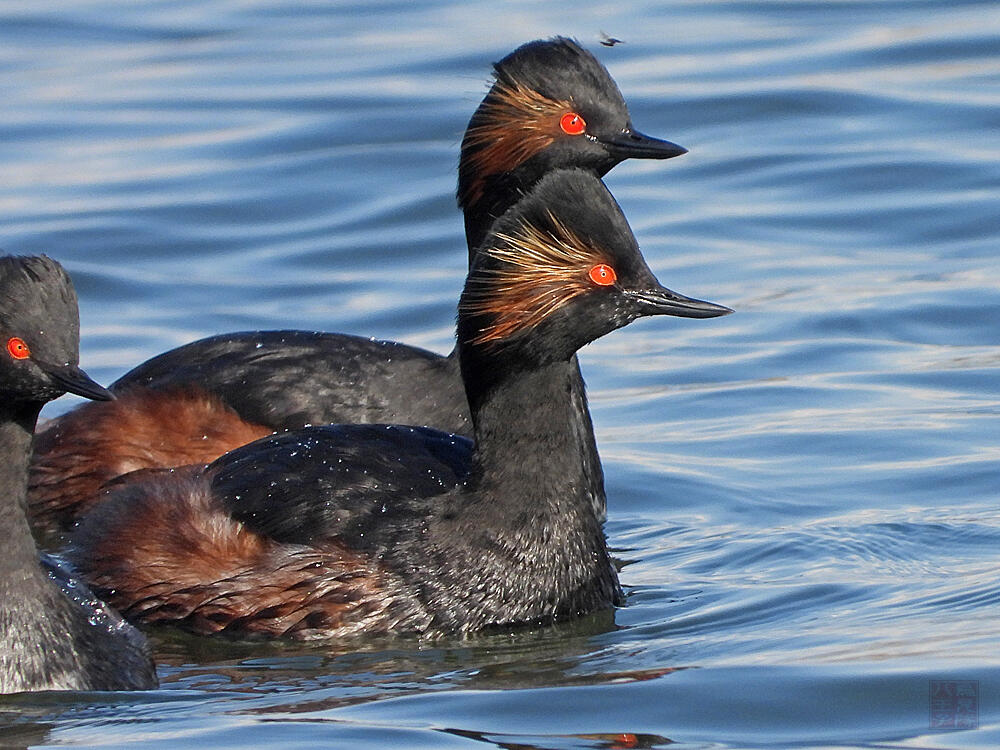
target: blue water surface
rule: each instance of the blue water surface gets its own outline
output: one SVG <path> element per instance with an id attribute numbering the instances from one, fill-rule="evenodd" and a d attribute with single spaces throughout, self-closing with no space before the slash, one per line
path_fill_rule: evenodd
<path id="1" fill-rule="evenodd" d="M 569 2 L 369 2 L 11 0 L 0 5 L 0 247 L 14 253 L 47 252 L 70 268 L 81 298 L 84 367 L 105 383 L 160 350 L 222 331 L 290 327 L 360 333 L 448 351 L 467 255 L 453 193 L 460 135 L 486 88 L 490 63 L 529 39 L 572 34 L 597 53 L 620 83 L 638 129 L 682 143 L 691 153 L 668 163 L 625 163 L 607 177 L 658 277 L 672 289 L 732 306 L 738 314 L 715 320 L 650 319 L 605 337 L 580 354 L 607 476 L 610 538 L 629 593 L 628 607 L 556 627 L 434 643 L 398 640 L 351 644 L 232 643 L 154 631 L 162 688 L 149 693 L 23 695 L 0 700 L 0 747 L 305 748 L 334 746 L 432 748 L 824 747 L 1000 747 L 1000 55 L 1000 7 L 992 0 Z M 598 44 L 603 32 L 625 41 L 609 49 Z"/>

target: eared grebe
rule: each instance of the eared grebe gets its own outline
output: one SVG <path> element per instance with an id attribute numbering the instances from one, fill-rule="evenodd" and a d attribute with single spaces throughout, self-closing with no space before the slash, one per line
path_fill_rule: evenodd
<path id="1" fill-rule="evenodd" d="M 75 292 L 62 267 L 47 257 L 4 257 L 0 257 L 0 339 L 4 344 L 0 365 L 0 526 L 6 550 L 0 558 L 0 693 L 51 690 L 112 690 L 153 688 L 158 681 L 142 635 L 90 595 L 84 586 L 72 582 L 56 567 L 51 576 L 41 563 L 25 516 L 28 463 L 33 432 L 42 405 L 68 391 L 93 399 L 111 399 L 111 394 L 92 380 L 78 367 L 79 322 Z"/>
<path id="2" fill-rule="evenodd" d="M 154 358 L 130 371 L 110 387 L 121 398 L 112 404 L 91 404 L 53 421 L 37 440 L 29 503 L 34 525 L 49 530 L 68 527 L 93 499 L 102 483 L 128 471 L 211 461 L 224 452 L 270 432 L 323 423 L 393 423 L 427 425 L 471 437 L 472 427 L 455 353 L 447 357 L 405 345 L 340 334 L 297 331 L 270 331 L 226 334 L 197 341 Z M 470 257 L 493 221 L 547 172 L 560 167 L 583 167 L 600 177 L 625 158 L 668 158 L 685 152 L 681 147 L 634 132 L 625 102 L 605 67 L 572 40 L 558 38 L 525 44 L 495 65 L 495 82 L 472 118 L 463 141 L 457 199 L 464 210 Z M 577 424 L 589 442 L 582 458 L 589 465 L 588 484 L 593 501 L 602 514 L 605 504 L 603 482 L 582 380 L 578 372 L 570 380 Z"/>
<path id="3" fill-rule="evenodd" d="M 625 220 L 606 187 L 588 171 L 562 170 L 545 175 L 531 192 L 494 224 L 471 268 L 459 306 L 457 350 L 475 429 L 475 441 L 428 428 L 393 425 L 328 425 L 276 434 L 232 451 L 209 465 L 140 473 L 114 482 L 74 532 L 71 556 L 84 578 L 134 622 L 179 624 L 199 632 L 315 638 L 366 632 L 464 633 L 492 626 L 548 622 L 606 608 L 622 600 L 599 517 L 588 491 L 589 480 L 581 453 L 588 447 L 573 403 L 574 353 L 579 347 L 642 316 L 662 314 L 706 319 L 732 312 L 727 308 L 679 295 L 661 286 L 646 265 Z"/>

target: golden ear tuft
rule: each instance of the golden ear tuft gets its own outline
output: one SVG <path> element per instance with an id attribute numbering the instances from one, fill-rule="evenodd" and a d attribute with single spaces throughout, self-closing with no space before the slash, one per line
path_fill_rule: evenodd
<path id="1" fill-rule="evenodd" d="M 468 130 L 464 145 L 471 150 L 470 160 L 474 176 L 463 197 L 463 205 L 474 203 L 481 199 L 484 189 L 485 178 L 490 175 L 511 170 L 547 147 L 562 133 L 560 117 L 573 106 L 568 102 L 550 99 L 524 84 L 498 80 L 482 106 L 480 123 Z"/>
<path id="2" fill-rule="evenodd" d="M 462 310 L 467 313 L 486 316 L 489 321 L 470 342 L 479 345 L 499 342 L 519 331 L 535 327 L 553 313 L 577 297 L 593 289 L 590 273 L 594 267 L 604 265 L 602 252 L 583 241 L 550 212 L 547 216 L 549 227 L 544 229 L 527 222 L 522 223 L 515 233 L 495 235 L 496 244 L 482 252 L 501 263 L 500 267 L 477 272 L 470 279 Z"/>

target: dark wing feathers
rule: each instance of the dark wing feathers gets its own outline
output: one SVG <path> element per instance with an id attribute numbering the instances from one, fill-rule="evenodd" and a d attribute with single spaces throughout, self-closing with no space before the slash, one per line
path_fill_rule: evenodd
<path id="1" fill-rule="evenodd" d="M 392 425 L 334 425 L 308 428 L 265 438 L 223 455 L 206 469 L 214 495 L 219 498 L 233 517 L 255 531 L 281 542 L 302 544 L 335 538 L 350 543 L 354 549 L 373 548 L 394 523 L 425 517 L 430 500 L 459 485 L 469 469 L 473 443 L 465 438 L 427 428 Z"/>
<path id="2" fill-rule="evenodd" d="M 125 374 L 110 387 L 119 394 L 135 385 L 158 389 L 176 386 L 194 386 L 215 394 L 246 420 L 278 430 L 296 429 L 309 424 L 366 423 L 428 424 L 470 435 L 467 403 L 455 360 L 419 348 L 344 334 L 290 330 L 230 333 L 199 340 L 156 356 Z"/>

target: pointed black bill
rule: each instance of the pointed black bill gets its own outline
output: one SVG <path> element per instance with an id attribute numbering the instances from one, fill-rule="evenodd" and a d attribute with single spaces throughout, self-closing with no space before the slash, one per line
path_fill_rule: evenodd
<path id="1" fill-rule="evenodd" d="M 115 399 L 112 393 L 94 381 L 81 369 L 77 365 L 68 365 L 56 366 L 49 365 L 42 367 L 46 372 L 57 384 L 68 392 L 94 400 L 107 401 Z"/>
<path id="2" fill-rule="evenodd" d="M 633 301 L 641 315 L 654 315 L 659 314 L 693 318 L 711 318 L 731 314 L 733 309 L 710 302 L 690 298 L 663 287 L 643 290 L 629 290 L 625 292 L 626 296 Z"/>
<path id="3" fill-rule="evenodd" d="M 599 139 L 613 156 L 622 159 L 634 158 L 657 159 L 668 159 L 687 153 L 687 149 L 674 143 L 647 136 L 637 131 L 629 129 L 611 136 Z"/>

